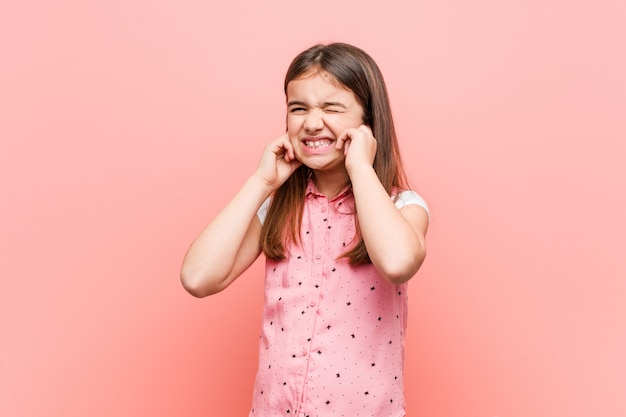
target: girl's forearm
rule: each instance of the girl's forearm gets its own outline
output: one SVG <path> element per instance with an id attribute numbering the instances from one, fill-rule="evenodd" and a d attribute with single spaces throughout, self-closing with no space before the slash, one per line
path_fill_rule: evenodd
<path id="1" fill-rule="evenodd" d="M 190 247 L 184 259 L 181 271 L 181 279 L 184 286 L 191 294 L 198 296 L 204 296 L 220 291 L 227 286 L 254 261 L 260 252 L 259 246 L 260 224 L 253 224 L 257 211 L 265 199 L 270 195 L 271 190 L 253 174 L 243 185 L 237 193 L 231 200 L 196 238 Z"/>

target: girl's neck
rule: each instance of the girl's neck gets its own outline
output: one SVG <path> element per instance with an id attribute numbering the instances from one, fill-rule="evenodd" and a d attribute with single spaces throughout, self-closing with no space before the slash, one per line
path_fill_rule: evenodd
<path id="1" fill-rule="evenodd" d="M 318 191 L 330 200 L 342 191 L 350 181 L 346 171 L 313 171 L 313 181 Z"/>

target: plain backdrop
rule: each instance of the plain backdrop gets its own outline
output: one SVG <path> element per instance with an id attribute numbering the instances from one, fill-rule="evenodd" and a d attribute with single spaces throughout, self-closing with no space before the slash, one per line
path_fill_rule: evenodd
<path id="1" fill-rule="evenodd" d="M 411 0 L 282 1 L 118 0 L 110 1 L 28 0 L 0 4 L 0 416 L 14 417 L 246 416 L 255 372 L 262 300 L 262 259 L 225 292 L 200 301 L 185 293 L 178 280 L 181 260 L 190 242 L 255 168 L 264 145 L 284 131 L 285 106 L 281 80 L 290 61 L 300 51 L 318 42 L 343 41 L 362 47 L 376 59 L 386 77 L 404 158 L 415 189 L 429 201 L 432 215 L 427 262 L 411 283 L 406 365 L 408 417 L 619 417 L 626 415 L 626 111 L 625 2 L 618 0 L 581 1 Z"/>

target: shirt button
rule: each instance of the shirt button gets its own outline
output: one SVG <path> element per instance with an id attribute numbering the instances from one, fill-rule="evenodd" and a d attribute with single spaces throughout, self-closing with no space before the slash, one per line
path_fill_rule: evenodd
<path id="1" fill-rule="evenodd" d="M 326 211 L 326 207 L 324 205 L 322 208 L 321 206 L 321 211 L 324 212 Z"/>
<path id="2" fill-rule="evenodd" d="M 315 300 L 311 300 L 309 303 L 310 306 L 313 307 L 316 305 L 316 301 Z"/>
<path id="3" fill-rule="evenodd" d="M 319 253 L 315 255 L 315 258 L 319 260 L 320 258 L 321 260 L 321 253 L 320 255 Z"/>
<path id="4" fill-rule="evenodd" d="M 307 354 L 307 353 L 306 349 L 303 349 L 301 353 L 303 355 L 301 356 L 306 356 Z"/>

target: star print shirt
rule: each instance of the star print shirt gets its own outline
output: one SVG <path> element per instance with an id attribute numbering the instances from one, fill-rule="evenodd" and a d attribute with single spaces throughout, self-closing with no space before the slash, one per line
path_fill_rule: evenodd
<path id="1" fill-rule="evenodd" d="M 259 361 L 250 416 L 329 417 L 336 416 L 399 417 L 404 415 L 405 406 L 403 388 L 404 337 L 407 315 L 407 285 L 392 285 L 379 276 L 372 264 L 351 266 L 346 258 L 339 258 L 353 244 L 356 233 L 353 195 L 349 189 L 329 201 L 317 191 L 310 180 L 307 190 L 302 221 L 301 243 L 287 245 L 287 259 L 280 261 L 267 260 L 266 267 L 264 314 L 259 349 Z M 399 208 L 407 204 L 418 204 L 426 208 L 424 200 L 413 191 L 399 193 L 395 204 Z M 258 212 L 262 222 L 268 206 L 267 200 Z"/>

